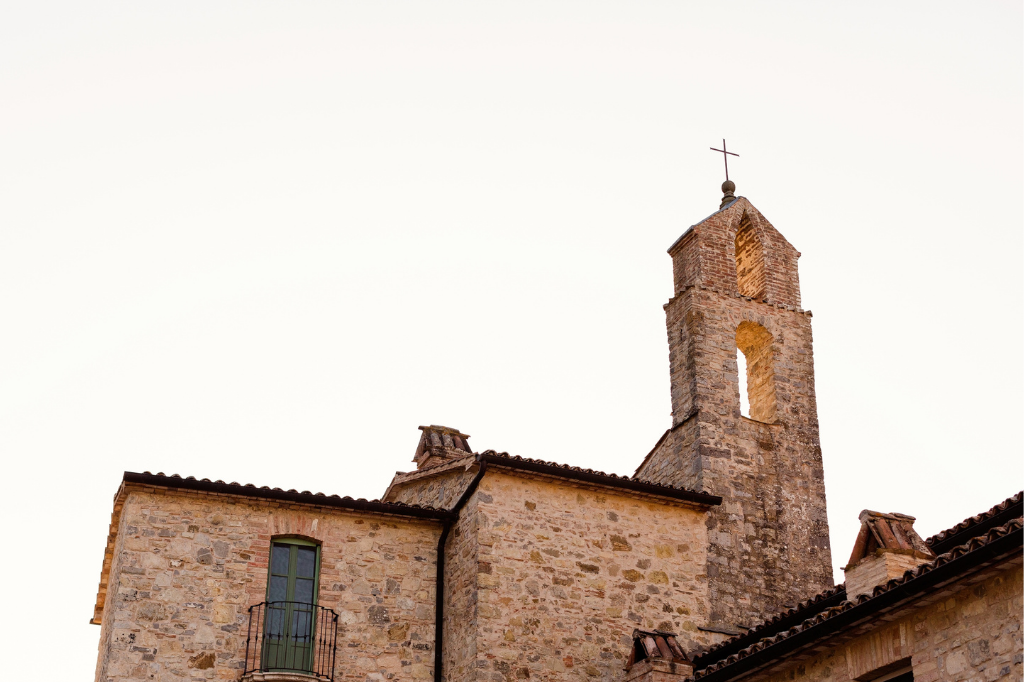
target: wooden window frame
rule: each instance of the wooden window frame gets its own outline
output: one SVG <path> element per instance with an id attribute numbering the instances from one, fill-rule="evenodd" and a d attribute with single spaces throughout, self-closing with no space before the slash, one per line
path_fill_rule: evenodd
<path id="1" fill-rule="evenodd" d="M 270 548 L 268 555 L 268 569 L 265 593 L 265 601 L 270 602 L 270 589 L 271 579 L 274 575 L 273 570 L 273 556 L 274 546 L 278 544 L 305 547 L 313 547 L 316 551 L 314 567 L 312 598 L 312 604 L 316 606 L 319 602 L 319 583 L 321 564 L 322 546 L 320 542 L 304 538 L 284 536 L 271 537 Z M 295 601 L 292 599 L 288 599 L 287 595 L 290 590 L 294 597 L 294 585 L 289 585 L 286 589 L 286 601 Z M 288 570 L 291 571 L 291 558 Z"/>

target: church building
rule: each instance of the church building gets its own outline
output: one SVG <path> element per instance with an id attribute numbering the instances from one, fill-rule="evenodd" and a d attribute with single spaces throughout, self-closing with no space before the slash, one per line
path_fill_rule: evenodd
<path id="1" fill-rule="evenodd" d="M 648 453 L 635 453 L 636 472 L 627 477 L 492 451 L 473 452 L 466 432 L 443 426 L 421 426 L 412 472 L 396 474 L 379 501 L 172 475 L 126 472 L 117 490 L 92 622 L 100 626 L 96 682 L 216 680 L 278 682 L 417 680 L 444 682 L 540 680 L 556 682 L 905 682 L 1022 680 L 1022 493 L 929 539 L 916 534 L 912 515 L 866 511 L 851 554 L 844 584 L 834 585 L 815 391 L 810 312 L 801 308 L 796 250 L 728 180 L 719 210 L 686 230 L 670 248 L 675 293 L 666 305 L 672 421 Z M 745 384 L 750 416 L 741 413 L 740 389 Z"/>

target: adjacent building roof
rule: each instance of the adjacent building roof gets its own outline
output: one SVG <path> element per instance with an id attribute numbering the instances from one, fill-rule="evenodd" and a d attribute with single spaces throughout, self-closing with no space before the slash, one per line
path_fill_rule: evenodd
<path id="1" fill-rule="evenodd" d="M 986 512 L 970 517 L 952 527 L 926 539 L 925 542 L 934 553 L 939 554 L 943 553 L 994 527 L 1004 525 L 1012 519 L 1021 517 L 1024 513 L 1024 490 L 996 505 Z"/>
<path id="2" fill-rule="evenodd" d="M 477 455 L 477 460 L 495 466 L 619 489 L 671 499 L 709 506 L 722 504 L 722 497 L 685 488 L 660 484 L 569 465 L 511 455 L 488 450 Z"/>
<path id="3" fill-rule="evenodd" d="M 810 598 L 768 619 L 745 632 L 710 647 L 693 658 L 694 668 L 701 668 L 723 659 L 759 641 L 795 626 L 823 611 L 846 601 L 845 583 L 841 583 Z"/>
<path id="4" fill-rule="evenodd" d="M 937 587 L 999 562 L 1011 555 L 1020 553 L 1024 536 L 1020 513 L 1003 525 L 979 531 L 984 522 L 1013 508 L 1013 501 L 1022 497 L 1018 494 L 988 512 L 970 526 L 977 533 L 965 542 L 897 578 L 875 588 L 871 594 L 847 601 L 844 584 L 834 587 L 738 636 L 712 647 L 694 659 L 694 679 L 706 682 L 722 682 L 763 667 L 857 624 L 869 623 L 878 615 L 905 605 L 933 591 Z M 947 538 L 959 525 L 940 534 Z"/>

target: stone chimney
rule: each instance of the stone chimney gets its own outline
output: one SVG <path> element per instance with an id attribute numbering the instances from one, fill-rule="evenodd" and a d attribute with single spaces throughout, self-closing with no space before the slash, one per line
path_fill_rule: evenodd
<path id="1" fill-rule="evenodd" d="M 417 463 L 417 469 L 421 470 L 440 465 L 452 460 L 472 454 L 468 441 L 469 436 L 460 432 L 456 429 L 435 425 L 418 427 L 422 433 L 413 461 Z"/>
<path id="2" fill-rule="evenodd" d="M 659 631 L 646 631 L 637 629 L 633 631 L 633 643 L 626 669 L 626 682 L 680 682 L 692 676 L 693 665 L 677 641 L 674 633 Z"/>
<path id="3" fill-rule="evenodd" d="M 891 579 L 901 577 L 905 572 L 936 557 L 913 528 L 915 517 L 894 513 L 887 514 L 866 510 L 860 513 L 861 528 L 848 564 L 845 568 L 847 598 L 851 600 L 862 594 L 870 595 L 875 587 L 886 583 Z"/>

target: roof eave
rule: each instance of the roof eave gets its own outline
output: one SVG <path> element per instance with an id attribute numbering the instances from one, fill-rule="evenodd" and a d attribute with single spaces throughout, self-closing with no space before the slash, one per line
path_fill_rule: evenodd
<path id="1" fill-rule="evenodd" d="M 993 528 L 1004 525 L 1014 518 L 1020 518 L 1024 512 L 1024 493 L 1019 492 L 986 512 L 962 521 L 952 529 L 963 526 L 962 530 L 948 535 L 950 528 L 925 540 L 925 544 L 937 555 L 942 554 L 957 546 L 963 544 L 973 538 L 986 533 Z M 1000 510 L 999 506 L 1006 506 Z M 979 521 L 973 520 L 982 517 Z"/>
<path id="2" fill-rule="evenodd" d="M 626 490 L 633 492 L 686 502 L 704 507 L 721 505 L 722 497 L 700 492 L 668 487 L 636 480 L 608 476 L 539 462 L 513 458 L 495 454 L 482 453 L 477 455 L 477 459 L 493 466 L 593 484 L 604 487 Z"/>
<path id="3" fill-rule="evenodd" d="M 125 472 L 123 482 L 128 483 L 150 486 L 287 502 L 355 511 L 439 521 L 449 521 L 454 517 L 449 511 L 435 508 L 369 500 L 266 488 L 223 482 L 173 477 L 147 473 Z"/>

